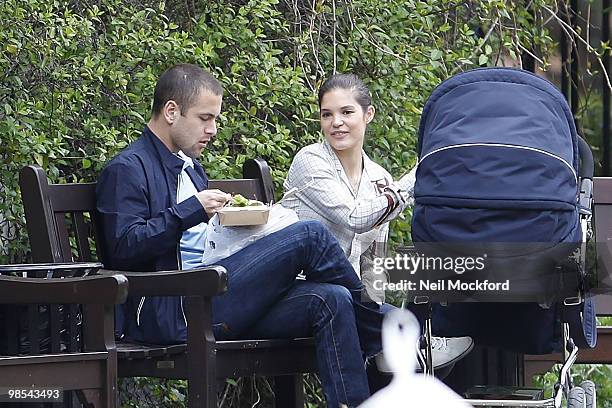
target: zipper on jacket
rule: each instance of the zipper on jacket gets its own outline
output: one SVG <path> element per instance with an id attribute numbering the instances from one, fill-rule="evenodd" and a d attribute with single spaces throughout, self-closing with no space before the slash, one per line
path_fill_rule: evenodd
<path id="1" fill-rule="evenodd" d="M 183 303 L 183 296 L 180 296 L 180 301 L 182 314 L 185 324 L 186 328 L 187 326 L 187 322 L 186 317 L 184 312 Z"/>
<path id="2" fill-rule="evenodd" d="M 177 263 L 177 267 L 179 270 L 183 270 L 182 267 L 182 262 L 180 248 L 180 239 L 176 249 Z M 183 301 L 183 296 L 180 296 L 180 300 L 181 310 L 185 325 L 186 328 L 187 326 L 187 320 L 184 312 Z M 179 190 L 181 186 L 181 182 L 182 170 L 178 177 L 177 184 L 176 200 L 178 203 L 179 191 Z M 182 233 L 181 235 L 181 240 L 182 238 Z"/>
<path id="3" fill-rule="evenodd" d="M 138 307 L 136 316 L 137 326 L 140 326 L 140 316 L 141 310 L 143 306 L 144 302 L 146 298 L 147 297 L 142 297 Z"/>

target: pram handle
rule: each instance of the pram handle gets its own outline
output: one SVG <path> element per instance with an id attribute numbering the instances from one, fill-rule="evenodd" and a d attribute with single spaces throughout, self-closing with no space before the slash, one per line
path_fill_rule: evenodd
<path id="1" fill-rule="evenodd" d="M 579 175 L 580 177 L 580 186 L 579 199 L 580 213 L 588 218 L 591 216 L 592 194 L 594 169 L 594 162 L 592 152 L 589 145 L 582 137 L 578 136 L 578 143 L 580 159 Z M 583 239 L 586 239 L 588 227 L 585 223 L 583 226 Z"/>
<path id="2" fill-rule="evenodd" d="M 594 161 L 592 152 L 587 142 L 580 136 L 578 136 L 578 142 L 580 161 L 579 175 L 581 179 L 587 178 L 591 180 L 593 179 L 594 171 Z"/>

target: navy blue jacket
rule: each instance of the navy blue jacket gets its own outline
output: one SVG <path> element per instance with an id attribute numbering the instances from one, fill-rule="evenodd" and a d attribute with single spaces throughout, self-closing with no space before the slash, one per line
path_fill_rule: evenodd
<path id="1" fill-rule="evenodd" d="M 183 166 L 183 160 L 173 154 L 147 126 L 141 137 L 131 144 L 107 164 L 98 181 L 96 190 L 97 208 L 100 218 L 99 227 L 104 238 L 104 247 L 102 261 L 107 269 L 131 271 L 154 271 L 179 269 L 180 261 L 179 243 L 183 232 L 193 226 L 209 220 L 206 212 L 195 196 L 176 204 L 178 178 Z M 130 340 L 158 344 L 166 344 L 186 341 L 186 322 L 180 297 L 131 298 L 116 311 L 116 332 Z M 194 160 L 195 175 L 194 184 L 199 191 L 208 188 L 208 179 L 201 165 Z"/>

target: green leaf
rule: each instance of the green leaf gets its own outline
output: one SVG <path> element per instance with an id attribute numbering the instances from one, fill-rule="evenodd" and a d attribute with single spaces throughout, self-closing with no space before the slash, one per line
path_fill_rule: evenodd
<path id="1" fill-rule="evenodd" d="M 18 50 L 18 48 L 16 45 L 12 44 L 7 44 L 5 48 L 7 52 L 14 55 L 17 54 Z"/>
<path id="2" fill-rule="evenodd" d="M 430 55 L 431 60 L 435 61 L 440 59 L 441 58 L 443 54 L 442 51 L 441 51 L 437 49 L 432 49 Z"/>
<path id="3" fill-rule="evenodd" d="M 65 36 L 66 35 L 68 37 L 74 37 L 76 34 L 75 30 L 71 27 L 69 26 L 64 29 Z"/>
<path id="4" fill-rule="evenodd" d="M 34 158 L 37 164 L 42 167 L 44 164 L 44 157 L 40 154 L 36 153 L 35 155 L 34 153 Z"/>

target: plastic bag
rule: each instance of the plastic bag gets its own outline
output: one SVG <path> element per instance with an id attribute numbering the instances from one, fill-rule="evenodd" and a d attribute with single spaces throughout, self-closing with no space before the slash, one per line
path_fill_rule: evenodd
<path id="1" fill-rule="evenodd" d="M 271 206 L 268 222 L 262 225 L 248 226 L 224 226 L 220 225 L 218 215 L 215 214 L 209 221 L 206 230 L 206 238 L 204 251 L 202 261 L 203 265 L 210 265 L 232 255 L 261 238 L 283 229 L 291 225 L 299 220 L 297 214 L 292 210 L 278 204 Z"/>

